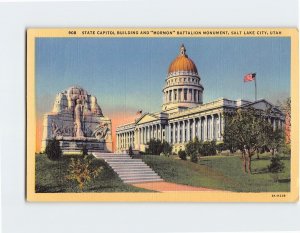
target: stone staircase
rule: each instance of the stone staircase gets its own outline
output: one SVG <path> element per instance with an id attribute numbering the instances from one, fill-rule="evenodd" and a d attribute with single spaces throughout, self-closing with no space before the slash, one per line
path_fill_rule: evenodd
<path id="1" fill-rule="evenodd" d="M 104 153 L 94 152 L 93 155 L 97 158 L 105 160 L 105 161 L 118 175 L 123 182 L 128 184 L 135 183 L 150 182 L 154 182 L 163 181 L 163 179 L 157 174 L 146 164 L 140 159 L 132 159 L 129 155 L 125 154 Z"/>

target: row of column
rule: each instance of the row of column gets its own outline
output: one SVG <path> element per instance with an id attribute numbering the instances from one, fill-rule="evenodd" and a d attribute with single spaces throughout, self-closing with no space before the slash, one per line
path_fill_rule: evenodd
<path id="1" fill-rule="evenodd" d="M 274 130 L 279 129 L 283 129 L 284 127 L 284 122 L 283 120 L 271 117 L 272 118 L 268 118 L 269 123 L 272 124 Z"/>
<path id="2" fill-rule="evenodd" d="M 164 140 L 164 128 L 162 125 L 158 124 L 154 124 L 152 125 L 148 125 L 143 127 L 139 127 L 137 130 L 137 136 L 138 134 L 137 140 L 137 144 L 145 144 L 151 140 L 149 139 L 158 139 L 162 141 Z"/>
<path id="3" fill-rule="evenodd" d="M 212 114 L 213 115 L 200 116 L 189 119 L 180 120 L 172 122 L 165 126 L 158 124 L 147 125 L 142 127 L 140 126 L 134 130 L 120 133 L 117 133 L 117 149 L 128 149 L 130 145 L 135 149 L 135 145 L 146 144 L 152 139 L 167 140 L 170 144 L 183 143 L 188 142 L 192 140 L 196 137 L 200 140 L 204 141 L 211 140 L 222 140 L 222 135 L 224 128 L 224 121 L 221 114 L 222 113 Z M 273 125 L 274 129 L 284 127 L 284 123 L 282 120 L 274 118 L 268 118 L 269 122 Z"/>
<path id="4" fill-rule="evenodd" d="M 117 134 L 117 149 L 128 149 L 130 145 L 133 149 L 134 147 L 134 139 L 135 141 L 134 131 L 126 131 L 128 132 L 118 133 Z"/>
<path id="5" fill-rule="evenodd" d="M 177 89 L 168 89 L 164 94 L 164 102 L 166 103 L 178 101 L 185 101 L 198 102 L 202 102 L 201 95 L 201 91 L 197 89 L 185 88 L 179 88 Z"/>
<path id="6" fill-rule="evenodd" d="M 190 119 L 184 120 L 179 120 L 175 122 L 169 123 L 168 137 L 167 141 L 172 144 L 179 143 L 185 143 L 192 140 L 196 137 L 200 140 L 206 141 L 209 140 L 222 140 L 222 133 L 224 129 L 223 119 L 220 112 L 217 114 L 209 115 L 205 116 L 201 116 Z"/>
<path id="7" fill-rule="evenodd" d="M 135 146 L 136 144 L 138 148 L 140 144 L 148 144 L 146 143 L 150 141 L 150 139 L 158 139 L 162 141 L 164 140 L 164 126 L 163 126 L 159 124 L 151 124 L 153 125 L 148 125 L 141 127 L 136 128 L 134 131 L 128 131 L 120 133 L 117 133 L 117 148 L 118 150 L 123 149 L 121 150 L 128 149 L 130 145 L 133 148 L 137 147 Z"/>

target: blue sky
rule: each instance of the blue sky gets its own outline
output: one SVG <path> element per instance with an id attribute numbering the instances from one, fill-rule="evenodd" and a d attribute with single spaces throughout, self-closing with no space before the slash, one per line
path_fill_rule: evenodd
<path id="1" fill-rule="evenodd" d="M 178 54 L 181 43 L 185 44 L 188 56 L 194 61 L 198 69 L 204 89 L 203 100 L 208 102 L 220 97 L 232 99 L 242 98 L 252 100 L 254 99 L 254 82 L 243 83 L 243 76 L 248 72 L 257 72 L 258 98 L 264 98 L 274 103 L 280 100 L 290 96 L 290 38 L 284 38 L 37 38 L 36 43 L 36 87 L 38 116 L 51 110 L 56 93 L 64 90 L 73 85 L 78 85 L 84 88 L 91 94 L 96 96 L 104 113 L 109 115 L 115 112 L 123 112 L 134 113 L 141 108 L 145 112 L 160 111 L 162 102 L 162 90 L 170 63 Z"/>

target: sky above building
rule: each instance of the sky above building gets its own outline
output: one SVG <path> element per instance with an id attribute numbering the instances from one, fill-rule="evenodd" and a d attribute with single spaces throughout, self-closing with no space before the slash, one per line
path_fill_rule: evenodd
<path id="1" fill-rule="evenodd" d="M 232 99 L 243 99 L 254 100 L 254 82 L 243 83 L 243 75 L 256 71 L 258 99 L 263 98 L 275 103 L 290 96 L 290 38 L 284 38 L 40 38 L 36 40 L 35 71 L 36 88 L 37 132 L 41 136 L 41 120 L 44 113 L 51 111 L 56 94 L 72 86 L 77 85 L 87 90 L 89 94 L 96 96 L 104 114 L 112 118 L 114 129 L 117 125 L 134 118 L 137 111 L 150 112 L 160 111 L 162 103 L 162 90 L 170 63 L 179 53 L 180 44 L 184 43 L 189 57 L 193 60 L 196 65 L 201 78 L 201 82 L 204 87 L 203 98 L 204 103 L 222 97 Z"/>

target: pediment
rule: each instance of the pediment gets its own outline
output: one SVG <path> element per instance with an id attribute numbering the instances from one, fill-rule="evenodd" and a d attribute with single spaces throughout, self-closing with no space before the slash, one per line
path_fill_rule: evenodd
<path id="1" fill-rule="evenodd" d="M 263 99 L 261 100 L 259 100 L 253 103 L 246 104 L 241 107 L 251 107 L 255 109 L 262 110 L 264 111 L 272 109 L 270 110 L 275 113 L 281 113 L 282 115 L 282 112 L 274 105 L 267 101 Z"/>
<path id="2" fill-rule="evenodd" d="M 154 121 L 159 120 L 159 117 L 148 113 L 146 114 L 145 114 L 138 119 L 137 118 L 136 124 L 141 124 Z"/>

